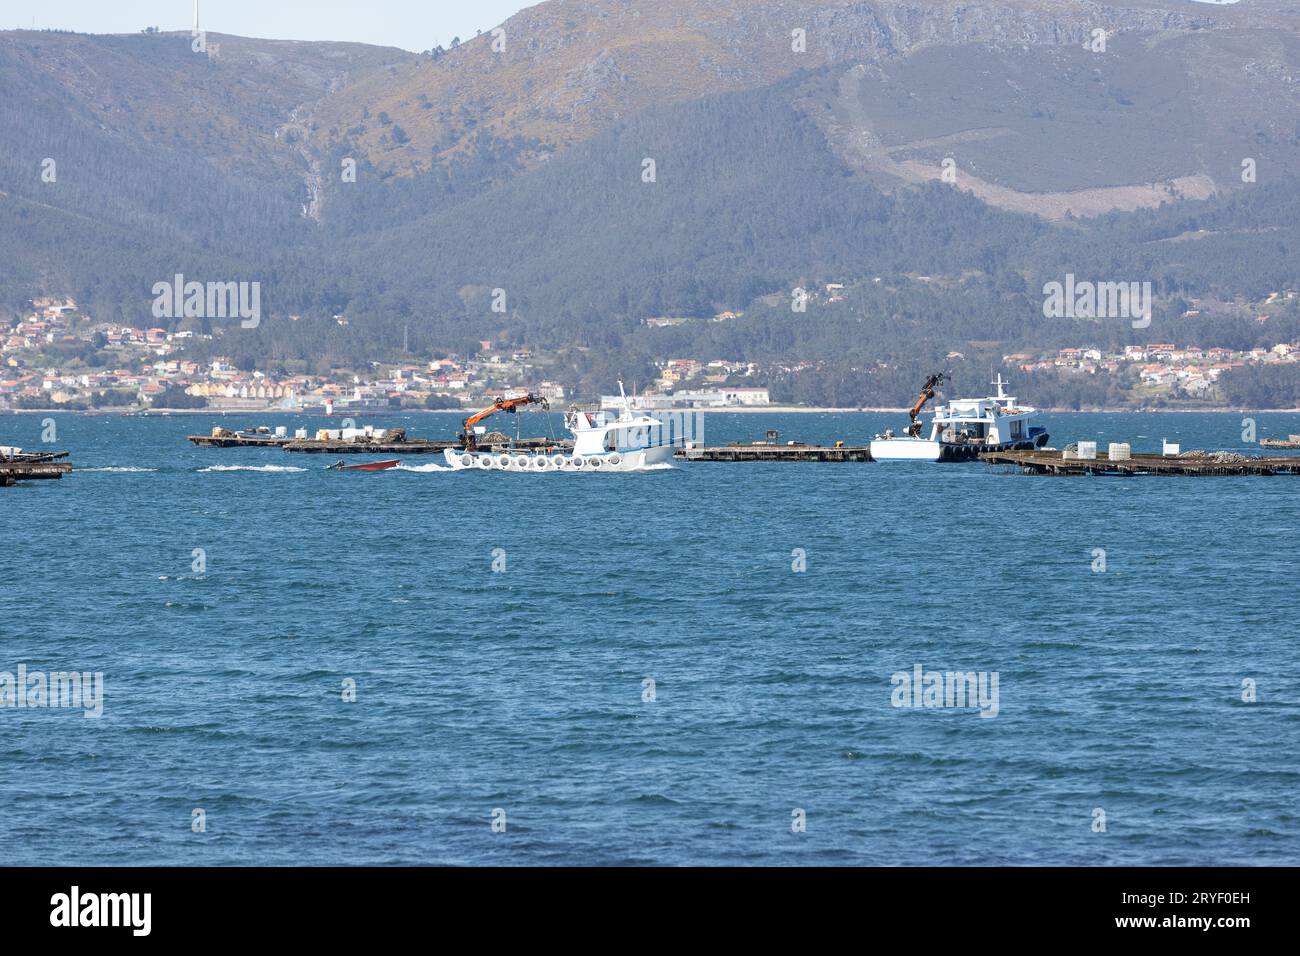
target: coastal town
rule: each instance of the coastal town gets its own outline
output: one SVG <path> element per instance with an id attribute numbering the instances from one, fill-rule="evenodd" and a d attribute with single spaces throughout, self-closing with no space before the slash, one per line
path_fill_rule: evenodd
<path id="1" fill-rule="evenodd" d="M 201 341 L 220 352 L 221 328 L 210 334 L 98 322 L 70 296 L 33 297 L 25 314 L 0 322 L 0 411 L 129 409 L 314 410 L 454 409 L 478 407 L 498 396 L 533 393 L 555 403 L 596 400 L 599 396 L 574 394 L 573 385 L 556 379 L 549 357 L 525 348 L 498 348 L 485 339 L 473 355 L 448 355 L 423 362 L 373 363 L 365 370 L 337 370 L 336 374 L 274 373 L 217 355 L 202 361 L 190 356 L 191 347 Z M 1127 375 L 1148 395 L 1213 401 L 1217 381 L 1225 373 L 1244 366 L 1293 365 L 1300 361 L 1300 342 L 1283 342 L 1243 351 L 1156 342 L 1108 352 L 1084 343 L 1045 354 L 1023 351 L 1002 356 L 1005 364 L 1029 374 L 1049 370 L 1086 376 Z M 658 378 L 635 388 L 631 403 L 641 408 L 761 408 L 774 403 L 767 381 L 774 376 L 796 376 L 814 363 L 783 363 L 769 367 L 704 356 L 656 360 Z M 965 357 L 954 351 L 947 358 L 957 362 Z M 726 312 L 718 321 L 739 317 Z"/>

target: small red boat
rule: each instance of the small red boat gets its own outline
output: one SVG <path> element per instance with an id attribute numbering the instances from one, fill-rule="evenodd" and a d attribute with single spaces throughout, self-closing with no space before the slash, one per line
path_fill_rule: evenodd
<path id="1" fill-rule="evenodd" d="M 389 470 L 400 464 L 400 460 L 388 460 L 355 464 L 347 464 L 342 459 L 329 466 L 327 470 L 346 470 L 371 472 Z"/>

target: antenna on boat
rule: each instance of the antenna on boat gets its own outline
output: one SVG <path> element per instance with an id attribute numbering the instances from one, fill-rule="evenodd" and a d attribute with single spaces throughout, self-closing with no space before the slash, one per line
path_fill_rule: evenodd
<path id="1" fill-rule="evenodd" d="M 620 395 L 626 415 L 631 416 L 631 411 L 630 404 L 625 393 L 623 381 L 620 378 L 619 383 Z"/>
<path id="2" fill-rule="evenodd" d="M 996 374 L 996 379 L 993 383 L 997 388 L 997 398 L 1001 399 L 1006 397 L 1004 391 L 1004 386 L 1009 383 L 1004 382 L 1000 371 Z"/>

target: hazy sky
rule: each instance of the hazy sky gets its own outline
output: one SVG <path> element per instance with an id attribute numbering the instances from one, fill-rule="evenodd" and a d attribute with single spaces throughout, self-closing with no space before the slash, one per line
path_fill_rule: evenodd
<path id="1" fill-rule="evenodd" d="M 400 47 L 418 52 L 439 43 L 446 47 L 454 36 L 471 37 L 477 29 L 485 32 L 538 0 L 200 0 L 201 26 L 214 32 L 265 38 L 352 41 Z M 0 29 L 69 29 L 85 33 L 135 33 L 150 25 L 166 31 L 190 29 L 193 18 L 193 0 L 0 0 Z"/>

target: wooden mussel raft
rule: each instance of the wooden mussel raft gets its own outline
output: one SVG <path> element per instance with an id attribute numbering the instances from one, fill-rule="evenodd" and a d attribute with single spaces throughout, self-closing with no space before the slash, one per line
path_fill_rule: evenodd
<path id="1" fill-rule="evenodd" d="M 73 470 L 71 463 L 64 461 L 68 456 L 67 452 L 48 453 L 24 452 L 19 448 L 0 448 L 0 487 L 11 487 L 20 481 L 37 480 L 58 480 Z"/>
<path id="2" fill-rule="evenodd" d="M 436 453 L 452 447 L 459 447 L 458 442 L 408 438 L 404 429 L 398 428 L 384 430 L 368 427 L 363 429 L 319 430 L 313 438 L 296 437 L 283 446 L 285 451 L 314 454 L 373 454 L 406 455 Z"/>
<path id="3" fill-rule="evenodd" d="M 795 462 L 872 462 L 869 447 L 840 445 L 833 446 L 811 445 L 798 443 L 783 445 L 768 445 L 759 443 L 708 447 L 694 447 L 685 449 L 677 453 L 677 457 L 690 461 L 711 462 L 772 461 Z"/>
<path id="4" fill-rule="evenodd" d="M 725 446 L 703 447 L 689 445 L 676 453 L 676 457 L 690 461 L 717 462 L 761 461 L 805 462 L 809 461 L 826 462 L 872 462 L 869 446 L 851 446 L 841 441 L 832 446 L 809 444 L 797 441 L 779 442 L 779 432 L 770 429 L 766 434 L 766 440 L 747 443 L 734 442 Z"/>
<path id="5" fill-rule="evenodd" d="M 1266 438 L 1260 439 L 1260 446 L 1265 447 L 1287 449 L 1300 449 L 1300 434 L 1290 434 L 1286 440 L 1280 439 Z"/>
<path id="6" fill-rule="evenodd" d="M 216 425 L 210 435 L 187 435 L 189 442 L 201 447 L 228 448 L 245 448 L 249 447 L 276 448 L 294 452 L 336 454 L 416 454 L 440 452 L 449 447 L 459 447 L 457 442 L 408 438 L 404 429 L 398 428 L 384 430 L 372 428 L 320 429 L 311 438 L 302 427 L 291 436 L 283 425 L 273 429 L 267 426 L 235 431 Z"/>
<path id="7" fill-rule="evenodd" d="M 278 448 L 289 452 L 338 455 L 347 454 L 371 454 L 404 455 L 431 454 L 464 447 L 465 441 L 463 434 L 452 440 L 409 438 L 404 428 L 377 429 L 373 427 L 317 430 L 310 438 L 306 429 L 299 428 L 291 436 L 283 425 L 273 429 L 267 426 L 235 431 L 216 425 L 210 435 L 190 435 L 187 440 L 200 447 L 223 448 L 244 448 L 251 447 Z M 511 439 L 498 431 L 484 436 L 472 435 L 471 440 L 476 447 L 487 450 L 509 447 L 518 450 L 550 448 L 558 444 L 554 439 L 542 438 Z M 514 406 L 525 404 L 522 400 L 510 400 Z M 541 401 L 530 397 L 527 401 L 536 402 Z M 481 412 L 473 421 L 484 417 Z"/>
<path id="8" fill-rule="evenodd" d="M 1064 452 L 1056 450 L 991 452 L 982 454 L 979 459 L 991 464 L 1016 466 L 1026 473 L 1046 475 L 1096 475 L 1129 476 L 1146 475 L 1193 476 L 1300 475 L 1300 456 L 1253 457 L 1223 452 L 1189 452 L 1178 455 L 1136 454 L 1113 459 L 1107 452 L 1097 451 L 1095 457 L 1067 457 Z"/>
<path id="9" fill-rule="evenodd" d="M 234 431 L 216 425 L 212 430 L 211 434 L 206 436 L 187 436 L 189 441 L 197 446 L 226 448 L 233 447 L 282 447 L 293 441 L 282 428 L 273 433 L 269 427 L 262 426 L 255 429 Z"/>

